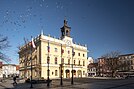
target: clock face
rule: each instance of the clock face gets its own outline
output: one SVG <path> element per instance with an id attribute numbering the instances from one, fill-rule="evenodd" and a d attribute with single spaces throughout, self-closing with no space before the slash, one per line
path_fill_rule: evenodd
<path id="1" fill-rule="evenodd" d="M 71 45 L 71 41 L 69 40 L 67 40 L 66 43 L 69 47 Z"/>

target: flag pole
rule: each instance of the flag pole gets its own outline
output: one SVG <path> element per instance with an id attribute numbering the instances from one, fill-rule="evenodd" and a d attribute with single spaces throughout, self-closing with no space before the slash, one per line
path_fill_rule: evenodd
<path id="1" fill-rule="evenodd" d="M 31 50 L 31 60 L 30 58 L 31 62 L 31 84 L 30 88 L 33 88 L 32 81 L 32 41 L 31 43 L 31 48 L 30 46 Z M 32 40 L 32 35 L 31 38 Z"/>
<path id="2" fill-rule="evenodd" d="M 49 39 L 48 42 L 48 49 L 47 47 L 48 53 L 47 62 L 48 66 L 47 75 L 47 87 L 49 87 L 50 86 L 49 81 L 50 83 L 49 74 L 49 64 L 50 60 L 49 53 L 50 50 L 49 45 Z"/>

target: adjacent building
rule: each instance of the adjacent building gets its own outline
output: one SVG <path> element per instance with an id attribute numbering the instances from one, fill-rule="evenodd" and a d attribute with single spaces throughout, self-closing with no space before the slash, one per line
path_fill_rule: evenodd
<path id="1" fill-rule="evenodd" d="M 16 70 L 16 65 L 14 64 L 3 64 L 2 67 L 2 73 L 3 71 L 2 75 L 4 78 L 7 77 L 11 77 L 15 75 L 19 75 L 19 71 Z"/>
<path id="2" fill-rule="evenodd" d="M 125 76 L 134 75 L 134 54 L 123 54 L 125 55 L 120 55 L 114 58 L 98 58 L 99 62 L 98 60 L 98 68 L 97 75 L 100 76 L 108 76 L 106 77 L 111 76 L 122 76 L 127 75 Z"/>
<path id="3" fill-rule="evenodd" d="M 43 77 L 46 79 L 49 72 L 49 77 L 52 78 L 58 78 L 61 76 L 64 78 L 70 78 L 72 75 L 72 71 L 74 75 L 74 77 L 86 77 L 87 73 L 87 62 L 88 64 L 87 58 L 87 54 L 88 50 L 86 45 L 75 44 L 70 34 L 71 30 L 71 27 L 68 26 L 66 20 L 64 20 L 64 24 L 62 28 L 61 29 L 61 36 L 59 39 L 52 37 L 49 34 L 48 36 L 43 34 L 43 32 L 38 36 L 33 39 L 33 40 L 35 44 L 34 48 L 32 47 L 31 46 L 31 42 L 29 42 L 21 47 L 20 46 L 19 55 L 20 74 L 21 77 L 31 77 L 31 72 L 33 77 Z M 31 71 L 31 64 L 32 66 L 32 72 Z M 35 47 L 36 45 L 36 49 Z"/>
<path id="4" fill-rule="evenodd" d="M 97 76 L 98 63 L 90 63 L 87 68 L 88 68 L 88 72 L 87 70 L 88 74 L 88 77 L 93 77 Z"/>
<path id="5" fill-rule="evenodd" d="M 118 59 L 119 59 L 120 62 L 118 63 L 122 66 L 117 70 L 119 74 L 132 75 L 134 75 L 134 54 L 125 54 L 123 55 L 119 55 Z"/>

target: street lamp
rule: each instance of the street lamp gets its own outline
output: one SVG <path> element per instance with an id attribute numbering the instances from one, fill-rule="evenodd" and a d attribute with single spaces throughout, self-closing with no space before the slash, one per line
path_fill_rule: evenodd
<path id="1" fill-rule="evenodd" d="M 61 71 L 60 69 L 61 75 L 60 74 L 61 78 L 60 85 L 62 86 L 63 85 L 62 76 L 62 71 L 63 73 L 62 68 L 63 65 L 62 60 L 63 62 L 62 57 L 63 52 L 62 45 L 61 43 L 61 65 L 60 63 Z"/>
<path id="2" fill-rule="evenodd" d="M 74 48 L 72 46 L 72 73 L 71 84 L 73 85 L 74 84 L 73 77 L 73 56 L 75 55 L 74 52 Z"/>
<path id="3" fill-rule="evenodd" d="M 47 75 L 47 86 L 48 88 L 50 86 L 49 81 L 50 83 L 49 74 L 49 70 L 50 72 L 49 68 L 49 64 L 50 58 L 48 54 L 47 61 L 48 66 Z"/>
<path id="4" fill-rule="evenodd" d="M 32 55 L 31 57 L 31 84 L 30 88 L 33 88 L 32 81 Z"/>
<path id="5" fill-rule="evenodd" d="M 61 67 L 61 78 L 60 85 L 62 86 L 63 85 L 62 76 L 62 71 L 63 73 L 62 68 L 62 64 L 60 65 Z"/>

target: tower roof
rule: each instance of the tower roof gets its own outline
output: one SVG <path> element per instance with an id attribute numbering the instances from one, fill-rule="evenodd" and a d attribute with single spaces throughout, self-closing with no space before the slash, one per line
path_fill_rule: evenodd
<path id="1" fill-rule="evenodd" d="M 62 28 L 61 29 L 61 38 L 64 38 L 66 36 L 70 37 L 70 32 L 71 30 L 70 29 L 72 28 L 67 25 L 67 21 L 68 20 L 64 19 L 64 24 Z"/>

